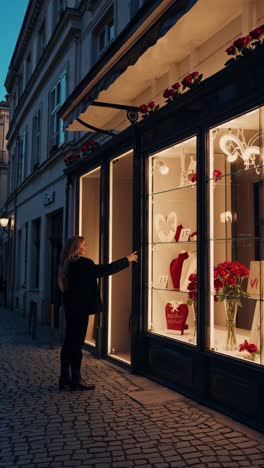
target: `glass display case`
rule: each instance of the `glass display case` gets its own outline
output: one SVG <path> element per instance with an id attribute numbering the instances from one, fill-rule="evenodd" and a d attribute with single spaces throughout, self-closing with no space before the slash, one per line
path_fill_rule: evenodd
<path id="1" fill-rule="evenodd" d="M 197 281 L 197 224 L 196 219 L 197 201 L 196 182 L 197 178 L 196 167 L 196 136 L 187 140 L 154 155 L 149 158 L 149 191 L 148 195 L 149 203 L 148 256 L 149 260 L 148 295 L 148 332 L 196 345 Z"/>
<path id="2" fill-rule="evenodd" d="M 263 344 L 264 326 L 263 322 L 264 276 L 263 240 L 264 228 L 263 204 L 264 200 L 263 183 L 263 132 L 264 112 L 261 108 L 236 118 L 210 130 L 209 183 L 210 201 L 209 231 L 210 235 L 210 314 L 208 318 L 207 337 L 207 344 L 210 350 L 240 359 L 244 359 L 259 364 L 264 364 L 264 353 Z"/>

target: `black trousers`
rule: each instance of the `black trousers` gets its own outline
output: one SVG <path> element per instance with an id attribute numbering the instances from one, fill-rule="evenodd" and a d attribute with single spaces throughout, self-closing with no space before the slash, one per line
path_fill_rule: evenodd
<path id="1" fill-rule="evenodd" d="M 61 362 L 61 376 L 66 378 L 69 374 L 70 368 L 73 382 L 79 383 L 80 379 L 80 374 L 82 358 L 82 349 L 84 344 L 88 323 L 89 315 L 83 315 L 70 308 L 64 306 L 65 315 L 66 321 L 66 325 L 65 338 L 61 350 L 60 358 Z"/>

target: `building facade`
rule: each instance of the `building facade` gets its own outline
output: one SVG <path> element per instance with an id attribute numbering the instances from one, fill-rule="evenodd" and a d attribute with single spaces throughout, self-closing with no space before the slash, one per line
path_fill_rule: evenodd
<path id="1" fill-rule="evenodd" d="M 30 2 L 6 82 L 11 98 L 11 127 L 9 132 L 10 174 L 9 217 L 14 216 L 12 253 L 14 266 L 10 274 L 9 300 L 29 311 L 32 303 L 36 303 L 40 320 L 48 322 L 50 303 L 57 304 L 56 320 L 59 324 L 59 300 L 56 295 L 56 268 L 62 240 L 73 234 L 85 235 L 88 246 L 88 256 L 97 262 L 108 262 L 138 249 L 140 262 L 131 269 L 100 283 L 104 311 L 98 318 L 90 320 L 86 338 L 87 347 L 99 356 L 143 374 L 262 429 L 264 416 L 263 393 L 264 372 L 262 279 L 263 275 L 262 181 L 263 175 L 263 86 L 261 78 L 263 72 L 264 6 L 262 0 L 209 0 L 149 0 L 135 1 Z M 32 67 L 31 79 L 26 83 L 28 61 Z M 40 40 L 42 55 L 37 54 Z"/>
<path id="2" fill-rule="evenodd" d="M 4 204 L 7 198 L 8 184 L 8 160 L 7 141 L 6 136 L 8 132 L 9 126 L 9 99 L 6 95 L 6 100 L 0 102 L 0 216 L 5 216 L 5 209 Z M 8 236 L 4 226 L 0 226 L 0 304 L 5 304 L 6 288 L 7 262 L 7 252 Z"/>

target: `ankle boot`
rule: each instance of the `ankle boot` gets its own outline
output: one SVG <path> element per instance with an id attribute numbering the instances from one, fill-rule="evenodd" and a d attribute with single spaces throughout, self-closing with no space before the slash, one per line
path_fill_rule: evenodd
<path id="1" fill-rule="evenodd" d="M 61 371 L 61 375 L 59 378 L 59 389 L 64 391 L 65 387 L 70 386 L 72 381 L 71 378 L 70 373 L 68 368 L 62 368 Z"/>
<path id="2" fill-rule="evenodd" d="M 76 369 L 72 368 L 72 380 L 70 386 L 70 390 L 73 391 L 82 391 L 91 390 L 95 388 L 95 385 L 93 384 L 87 384 L 82 381 L 79 369 Z"/>

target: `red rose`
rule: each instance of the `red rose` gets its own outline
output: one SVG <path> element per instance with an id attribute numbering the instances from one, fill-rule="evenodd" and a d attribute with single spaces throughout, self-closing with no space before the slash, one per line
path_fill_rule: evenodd
<path id="1" fill-rule="evenodd" d="M 197 279 L 197 274 L 191 274 L 189 277 L 189 281 L 196 281 Z"/>
<path id="2" fill-rule="evenodd" d="M 252 40 L 252 39 L 251 35 L 249 35 L 245 37 L 244 40 L 244 44 L 245 46 L 251 42 Z"/>
<path id="3" fill-rule="evenodd" d="M 230 46 L 226 49 L 226 53 L 229 55 L 235 55 L 236 53 L 236 48 L 232 45 Z"/>
<path id="4" fill-rule="evenodd" d="M 179 82 L 175 83 L 172 85 L 172 87 L 174 90 L 178 90 L 181 86 Z"/>
<path id="5" fill-rule="evenodd" d="M 171 93 L 169 88 L 165 89 L 165 90 L 163 94 L 163 97 L 167 99 L 168 98 L 171 96 Z"/>
<path id="6" fill-rule="evenodd" d="M 148 105 L 149 108 L 152 109 L 155 107 L 155 102 L 153 101 L 151 101 Z"/>
<path id="7" fill-rule="evenodd" d="M 148 112 L 148 105 L 144 104 L 139 107 L 139 111 L 142 113 L 144 113 Z"/>
<path id="8" fill-rule="evenodd" d="M 256 345 L 252 343 L 253 344 L 248 344 L 247 349 L 247 351 L 251 353 L 255 353 L 258 352 L 258 349 Z"/>
<path id="9" fill-rule="evenodd" d="M 245 47 L 251 39 L 251 36 L 245 36 L 247 37 L 242 37 L 237 39 L 237 40 L 234 41 L 233 45 L 239 50 L 243 49 L 244 45 Z"/>
<path id="10" fill-rule="evenodd" d="M 222 174 L 221 170 L 217 169 L 216 168 L 213 172 L 213 176 L 215 179 L 217 181 L 221 179 Z"/>
<path id="11" fill-rule="evenodd" d="M 214 296 L 214 302 L 218 302 L 219 300 L 220 299 L 216 296 Z"/>
<path id="12" fill-rule="evenodd" d="M 192 85 L 193 79 L 193 78 L 191 74 L 187 75 L 182 81 L 182 85 L 185 87 L 188 87 L 191 83 Z"/>
<path id="13" fill-rule="evenodd" d="M 199 76 L 199 72 L 195 71 L 196 72 L 192 72 L 191 76 L 192 74 L 192 78 L 195 78 Z"/>
<path id="14" fill-rule="evenodd" d="M 217 278 L 217 279 L 214 280 L 214 285 L 215 289 L 219 290 L 222 286 L 223 284 L 221 280 Z"/>
<path id="15" fill-rule="evenodd" d="M 264 32 L 262 28 L 263 27 L 258 27 L 256 28 L 250 32 L 250 36 L 254 39 L 258 39 L 263 33 Z"/>
<path id="16" fill-rule="evenodd" d="M 229 286 L 233 286 L 232 285 L 236 284 L 236 278 L 233 276 L 228 276 L 227 278 L 226 276 L 225 283 L 226 284 Z"/>
<path id="17" fill-rule="evenodd" d="M 197 173 L 194 173 L 191 178 L 191 182 L 194 183 L 197 181 Z"/>

